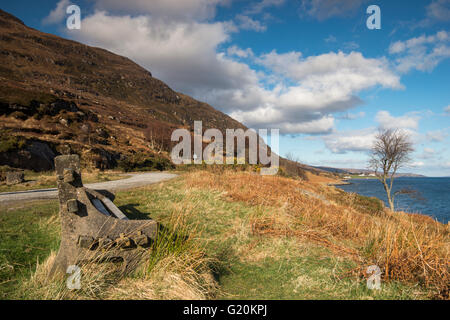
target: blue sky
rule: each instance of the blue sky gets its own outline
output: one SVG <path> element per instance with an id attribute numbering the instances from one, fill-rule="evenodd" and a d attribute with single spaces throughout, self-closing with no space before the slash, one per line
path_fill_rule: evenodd
<path id="1" fill-rule="evenodd" d="M 176 90 L 192 95 L 254 128 L 279 128 L 283 134 L 280 139 L 280 155 L 292 153 L 303 163 L 346 168 L 365 168 L 367 153 L 377 128 L 399 128 L 409 132 L 416 148 L 411 166 L 403 170 L 433 176 L 450 176 L 450 0 L 409 1 L 321 0 L 304 1 L 274 0 L 245 1 L 241 0 L 132 0 L 126 1 L 116 0 L 2 1 L 1 8 L 17 16 L 31 27 L 106 49 L 131 58 Z M 80 30 L 67 30 L 65 9 L 70 3 L 81 7 L 82 21 Z M 368 30 L 366 8 L 373 3 L 381 8 L 381 30 Z"/>

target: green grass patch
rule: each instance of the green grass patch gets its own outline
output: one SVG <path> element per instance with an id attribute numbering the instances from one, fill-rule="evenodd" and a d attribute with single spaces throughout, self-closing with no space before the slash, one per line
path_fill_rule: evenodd
<path id="1" fill-rule="evenodd" d="M 58 211 L 58 204 L 55 200 L 50 202 L 42 202 L 30 204 L 17 208 L 0 207 L 0 299 L 15 298 L 15 293 L 17 288 L 23 280 L 28 278 L 34 270 L 37 262 L 41 262 L 47 258 L 51 251 L 57 249 L 60 241 L 60 229 Z"/>

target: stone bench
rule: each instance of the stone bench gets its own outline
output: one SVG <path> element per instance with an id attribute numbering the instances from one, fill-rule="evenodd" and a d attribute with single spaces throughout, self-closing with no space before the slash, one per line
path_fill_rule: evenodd
<path id="1" fill-rule="evenodd" d="M 65 272 L 70 265 L 79 265 L 87 261 L 123 261 L 123 271 L 131 270 L 138 264 L 143 253 L 150 248 L 157 235 L 159 225 L 153 220 L 129 220 L 123 212 L 112 203 L 113 196 L 104 192 L 95 191 L 84 187 L 81 179 L 80 162 L 78 155 L 63 155 L 55 158 L 61 223 L 61 244 L 51 272 Z"/>

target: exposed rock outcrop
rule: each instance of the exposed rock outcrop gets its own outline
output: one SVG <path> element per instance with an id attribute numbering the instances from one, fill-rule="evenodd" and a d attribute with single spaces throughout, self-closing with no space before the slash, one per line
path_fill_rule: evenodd
<path id="1" fill-rule="evenodd" d="M 6 184 L 9 185 L 13 185 L 18 184 L 24 182 L 24 173 L 21 171 L 14 171 L 12 172 L 7 172 L 5 173 L 6 179 Z"/>
<path id="2" fill-rule="evenodd" d="M 54 159 L 56 154 L 48 144 L 44 142 L 38 141 L 33 141 L 24 148 L 20 150 L 14 151 L 16 150 L 5 152 L 0 154 L 0 165 L 7 165 L 14 168 L 19 168 L 32 170 L 37 171 L 46 171 L 54 169 Z"/>

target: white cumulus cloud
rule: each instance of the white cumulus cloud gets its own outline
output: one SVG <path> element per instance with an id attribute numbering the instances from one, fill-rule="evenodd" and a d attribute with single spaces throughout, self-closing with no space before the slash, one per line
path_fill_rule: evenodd
<path id="1" fill-rule="evenodd" d="M 405 41 L 397 41 L 391 44 L 389 48 L 389 52 L 391 55 L 395 55 L 395 61 L 396 67 L 399 72 L 406 73 L 413 69 L 421 71 L 431 71 L 442 61 L 450 57 L 450 48 L 449 44 L 450 40 L 450 34 L 445 31 L 440 31 L 435 34 L 427 36 L 423 35 L 409 39 Z"/>
<path id="2" fill-rule="evenodd" d="M 426 8 L 427 18 L 431 21 L 450 21 L 450 0 L 433 0 Z"/>
<path id="3" fill-rule="evenodd" d="M 240 14 L 236 16 L 237 23 L 239 28 L 246 30 L 252 30 L 258 32 L 266 31 L 267 27 L 261 23 L 261 22 L 250 17 L 245 15 Z"/>
<path id="4" fill-rule="evenodd" d="M 422 161 L 414 161 L 410 163 L 409 166 L 415 168 L 424 166 L 426 164 Z"/>
<path id="5" fill-rule="evenodd" d="M 402 116 L 396 117 L 392 116 L 388 111 L 379 111 L 376 116 L 376 120 L 379 124 L 382 129 L 417 129 L 420 118 L 417 114 L 407 114 Z"/>
<path id="6" fill-rule="evenodd" d="M 42 23 L 47 25 L 61 23 L 59 22 L 63 21 L 66 16 L 66 10 L 69 5 L 72 3 L 68 0 L 62 0 L 57 3 L 57 4 L 55 8 L 42 20 Z"/>
<path id="7" fill-rule="evenodd" d="M 434 131 L 430 131 L 426 133 L 426 139 L 430 142 L 441 142 L 445 140 L 448 135 L 445 131 L 446 130 L 438 130 Z"/>
<path id="8" fill-rule="evenodd" d="M 244 58 L 253 57 L 254 55 L 254 54 L 251 48 L 243 49 L 240 48 L 234 45 L 227 49 L 227 54 L 230 56 L 236 56 L 240 58 Z"/>
<path id="9" fill-rule="evenodd" d="M 412 112 L 396 117 L 392 116 L 388 111 L 380 111 L 375 115 L 375 120 L 378 124 L 378 128 L 374 127 L 356 130 L 336 131 L 322 137 L 326 147 L 333 153 L 346 153 L 350 151 L 356 151 L 367 152 L 372 148 L 374 140 L 377 134 L 379 129 L 397 129 L 401 130 L 407 134 L 413 143 L 417 143 L 423 139 L 417 131 L 420 118 L 417 112 Z M 425 148 L 424 151 L 429 154 L 435 150 Z"/>
<path id="10" fill-rule="evenodd" d="M 372 148 L 373 144 L 377 131 L 375 128 L 366 128 L 368 129 L 356 130 L 351 130 L 333 133 L 329 135 L 324 136 L 323 139 L 327 148 L 334 153 L 338 153 L 342 154 L 351 151 L 367 152 Z"/>
<path id="11" fill-rule="evenodd" d="M 344 112 L 362 103 L 358 95 L 360 91 L 376 87 L 396 89 L 402 88 L 399 77 L 391 70 L 385 58 L 368 58 L 357 52 L 331 52 L 314 56 L 303 56 L 301 52 L 278 53 L 274 51 L 257 56 L 249 49 L 242 49 L 232 45 L 227 46 L 236 30 L 235 23 L 202 21 L 203 14 L 196 20 L 178 19 L 178 13 L 171 11 L 172 2 L 162 3 L 157 1 L 146 8 L 152 13 L 137 16 L 99 11 L 84 17 L 81 30 L 67 33 L 72 37 L 86 44 L 101 47 L 132 59 L 152 72 L 154 76 L 166 82 L 176 90 L 193 96 L 230 115 L 250 127 L 259 128 L 279 128 L 282 133 L 297 133 L 318 134 L 331 132 L 335 126 L 334 112 Z M 101 0 L 97 2 L 117 11 L 122 5 L 114 1 L 103 4 Z M 153 12 L 159 11 L 176 16 L 172 19 L 163 19 Z M 252 64 L 258 64 L 264 68 L 257 71 L 241 59 L 252 59 Z M 140 8 L 148 2 L 131 1 L 132 9 Z M 202 1 L 191 1 L 194 9 Z"/>

